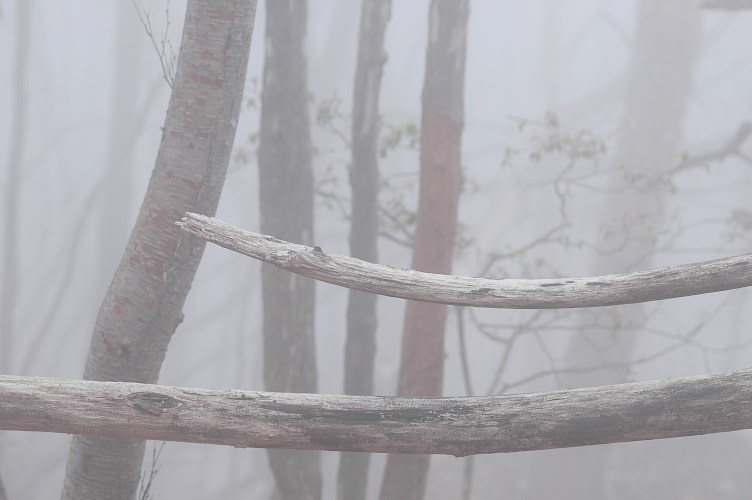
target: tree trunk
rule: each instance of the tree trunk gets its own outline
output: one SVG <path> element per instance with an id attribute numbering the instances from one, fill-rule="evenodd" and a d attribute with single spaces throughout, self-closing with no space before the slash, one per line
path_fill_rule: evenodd
<path id="1" fill-rule="evenodd" d="M 228 164 L 242 98 L 255 9 L 254 0 L 192 0 L 188 2 L 175 81 L 164 126 L 162 140 L 150 183 L 123 257 L 100 309 L 93 334 L 84 373 L 87 380 L 155 383 L 171 337 L 182 318 L 182 307 L 204 249 L 204 242 L 192 236 L 186 236 L 174 223 L 188 210 L 212 215 L 216 209 Z M 75 436 L 72 443 L 62 495 L 63 499 L 132 499 L 136 492 L 144 449 L 144 441 Z"/>
<path id="2" fill-rule="evenodd" d="M 19 199 L 22 161 L 26 139 L 27 101 L 27 73 L 30 38 L 31 13 L 33 4 L 32 0 L 20 0 L 18 4 L 18 23 L 16 44 L 14 58 L 13 95 L 12 135 L 9 142 L 8 170 L 3 193 L 5 198 L 3 220 L 4 231 L 2 295 L 0 301 L 0 373 L 10 374 L 14 371 L 13 362 L 15 351 L 14 345 L 16 300 L 18 293 L 18 243 Z"/>
<path id="3" fill-rule="evenodd" d="M 422 112 L 419 202 L 413 253 L 413 269 L 440 274 L 450 274 L 454 247 L 457 207 L 460 189 L 461 171 L 460 159 L 464 109 L 463 102 L 466 41 L 469 0 L 432 0 L 429 10 L 429 36 L 426 60 L 426 69 L 422 99 Z M 400 371 L 397 391 L 399 396 L 441 396 L 443 380 L 444 336 L 446 306 L 410 301 L 406 307 L 403 335 Z M 381 490 L 381 500 L 420 499 L 424 496 L 429 457 L 424 455 L 390 455 L 387 459 Z"/>
<path id="4" fill-rule="evenodd" d="M 16 298 L 18 294 L 18 268 L 20 263 L 18 257 L 18 244 L 19 198 L 23 157 L 26 140 L 28 60 L 31 36 L 31 20 L 33 4 L 32 0 L 19 0 L 17 8 L 17 29 L 12 87 L 13 97 L 12 134 L 10 138 L 5 183 L 2 189 L 4 198 L 3 209 L 3 224 L 4 232 L 2 272 L 2 286 L 0 292 L 0 373 L 7 374 L 13 373 L 17 367 L 14 337 L 15 329 Z M 4 486 L 0 478 L 0 500 L 7 500 Z M 6 450 L 0 446 L 0 459 Z"/>
<path id="5" fill-rule="evenodd" d="M 677 164 L 683 122 L 692 82 L 692 75 L 700 32 L 699 13 L 695 6 L 682 0 L 658 2 L 643 0 L 639 8 L 638 22 L 620 131 L 613 161 L 616 166 L 644 175 L 646 179 L 638 187 L 626 185 L 620 168 L 614 168 L 610 181 L 614 193 L 603 208 L 603 222 L 628 221 L 629 240 L 622 250 L 614 254 L 596 256 L 592 267 L 595 274 L 650 268 L 655 250 L 654 231 L 664 225 L 665 204 L 670 193 L 670 185 L 664 180 L 665 172 Z M 603 328 L 576 335 L 570 343 L 568 359 L 572 366 L 584 367 L 600 363 L 623 363 L 628 361 L 638 335 L 619 335 L 614 342 L 614 330 Z M 624 382 L 626 371 L 606 371 L 559 376 L 565 387 L 580 387 Z M 642 305 L 622 305 L 616 311 L 623 325 L 639 325 L 646 319 Z"/>
<path id="6" fill-rule="evenodd" d="M 263 80 L 259 151 L 261 229 L 264 233 L 311 246 L 313 239 L 313 180 L 308 110 L 307 67 L 304 50 L 307 16 L 307 2 L 274 0 L 266 3 L 265 62 Z M 266 389 L 271 391 L 316 393 L 317 384 L 314 330 L 314 281 L 270 266 L 262 266 L 264 362 L 264 377 Z M 293 500 L 317 499 L 321 497 L 321 478 L 318 452 L 269 450 L 269 460 L 281 498 Z"/>
<path id="7" fill-rule="evenodd" d="M 378 106 L 383 66 L 387 56 L 384 50 L 384 35 L 391 13 L 391 0 L 363 0 L 360 20 L 359 43 L 354 86 L 352 134 L 352 164 L 350 174 L 352 197 L 352 209 L 350 240 L 351 256 L 374 263 L 378 261 L 378 190 L 379 186 L 378 143 L 380 124 Z M 373 371 L 376 347 L 375 338 L 377 326 L 377 295 L 351 290 L 348 304 L 344 378 L 346 394 L 369 395 L 373 393 Z M 365 453 L 342 453 L 340 460 L 337 497 L 341 500 L 366 500 L 370 456 Z"/>
<path id="8" fill-rule="evenodd" d="M 690 93 L 700 33 L 700 13 L 694 3 L 677 0 L 658 2 L 643 0 L 639 8 L 633 52 L 629 68 L 623 112 L 613 160 L 614 166 L 609 183 L 613 194 L 602 208 L 602 222 L 625 223 L 624 227 L 618 226 L 615 233 L 629 240 L 620 252 L 594 257 L 593 273 L 632 271 L 636 267 L 642 269 L 651 267 L 655 250 L 655 234 L 665 223 L 665 205 L 671 189 L 663 173 L 677 165 L 683 121 Z M 585 326 L 571 340 L 566 358 L 569 366 L 584 368 L 603 364 L 607 368 L 586 373 L 574 374 L 563 373 L 558 377 L 563 388 L 588 387 L 625 382 L 629 371 L 628 364 L 640 336 L 617 326 L 597 328 Z M 542 456 L 541 461 L 547 469 L 543 474 L 559 478 L 556 489 L 558 493 L 571 498 L 604 494 L 604 481 L 610 449 L 602 447 L 574 451 L 565 464 L 551 462 L 551 458 Z M 639 327 L 647 320 L 645 307 L 640 304 L 618 306 L 611 310 L 588 311 L 583 318 L 584 325 L 599 321 L 608 324 Z M 625 182 L 622 168 L 645 176 L 637 187 Z M 551 489 L 534 493 L 539 496 L 552 494 Z M 539 482 L 533 482 L 534 487 L 543 485 Z"/>

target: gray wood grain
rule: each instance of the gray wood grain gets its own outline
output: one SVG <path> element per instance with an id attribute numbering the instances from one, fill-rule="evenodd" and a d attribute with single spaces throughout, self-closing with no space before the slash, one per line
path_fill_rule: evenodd
<path id="1" fill-rule="evenodd" d="M 440 275 L 390 267 L 327 252 L 318 246 L 310 247 L 280 240 L 271 236 L 250 232 L 203 215 L 186 213 L 184 218 L 177 223 L 182 229 L 221 246 L 298 274 L 322 281 L 357 290 L 405 299 L 475 307 L 525 309 L 569 308 L 592 307 L 645 302 L 735 289 L 752 285 L 752 254 L 638 272 L 590 277 L 541 279 L 493 279 Z"/>
<path id="2" fill-rule="evenodd" d="M 32 377 L 0 376 L 0 429 L 217 444 L 239 447 L 254 447 L 402 453 L 426 453 L 465 456 L 475 454 L 513 452 L 687 436 L 752 428 L 752 370 L 564 391 L 504 396 L 448 398 L 414 398 L 276 393 L 234 390 L 207 390 L 132 383 L 65 380 Z"/>

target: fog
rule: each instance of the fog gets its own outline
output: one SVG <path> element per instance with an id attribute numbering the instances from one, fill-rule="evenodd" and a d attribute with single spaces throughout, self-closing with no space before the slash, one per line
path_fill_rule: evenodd
<path id="1" fill-rule="evenodd" d="M 460 197 L 459 223 L 467 240 L 453 263 L 454 275 L 533 278 L 606 274 L 693 262 L 749 252 L 751 233 L 752 138 L 735 151 L 723 151 L 752 113 L 752 12 L 684 9 L 687 17 L 644 19 L 660 15 L 636 1 L 471 1 L 465 86 L 465 123 L 462 158 L 466 186 Z M 127 240 L 154 165 L 170 91 L 157 50 L 177 55 L 186 2 L 154 0 L 127 2 L 0 0 L 0 197 L 4 206 L 0 248 L 4 258 L 2 295 L 10 315 L 2 322 L 4 373 L 81 379 L 94 321 Z M 462 312 L 471 385 L 475 395 L 526 392 L 693 375 L 746 368 L 751 354 L 749 292 L 742 290 L 652 303 L 641 307 L 582 312 L 491 310 Z M 748 431 L 733 434 L 476 458 L 472 498 L 584 498 L 570 486 L 586 468 L 609 464 L 587 489 L 596 498 L 744 497 L 752 482 L 743 467 L 752 455 Z M 184 307 L 185 319 L 172 339 L 159 383 L 186 387 L 262 389 L 260 263 L 209 244 Z M 346 169 L 351 154 L 336 131 L 348 134 L 361 2 L 318 0 L 309 3 L 307 50 L 315 170 L 320 189 L 350 197 Z M 269 498 L 275 487 L 265 451 L 167 442 L 159 458 L 153 498 Z M 386 54 L 380 105 L 385 132 L 420 123 L 429 1 L 394 2 L 386 36 Z M 256 141 L 264 47 L 264 3 L 258 3 L 244 104 L 217 218 L 254 231 L 259 229 Z M 0 432 L 0 473 L 10 499 L 56 497 L 62 485 L 70 435 Z M 317 384 L 321 393 L 342 393 L 347 290 L 326 284 L 316 284 Z M 404 302 L 380 297 L 375 378 L 376 395 L 394 395 L 398 376 Z M 404 141 L 381 159 L 381 174 L 394 180 L 382 200 L 400 197 L 408 210 L 416 210 L 419 149 Z M 321 195 L 316 199 L 315 242 L 328 252 L 349 255 L 349 221 Z M 465 459 L 433 456 L 426 498 L 460 499 Z M 446 396 L 467 395 L 458 339 L 457 309 L 450 309 L 446 330 L 444 392 Z M 396 267 L 411 267 L 411 249 L 388 238 L 380 239 L 380 262 Z M 323 498 L 334 498 L 338 453 L 322 452 Z M 23 31 L 18 15 L 21 3 L 30 8 L 26 70 L 19 73 L 18 46 Z M 377 455 L 370 464 L 369 498 L 377 498 L 385 457 Z M 660 185 L 645 187 L 640 180 L 650 171 L 664 172 Z M 331 122 L 315 121 L 323 105 L 338 110 Z M 666 8 L 679 9 L 690 2 L 666 0 Z M 513 255 L 487 266 L 492 253 Z M 149 468 L 153 447 L 148 445 L 145 467 Z"/>

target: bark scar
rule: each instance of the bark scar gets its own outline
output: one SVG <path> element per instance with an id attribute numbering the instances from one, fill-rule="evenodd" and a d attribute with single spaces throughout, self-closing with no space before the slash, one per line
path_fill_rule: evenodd
<path id="1" fill-rule="evenodd" d="M 178 407 L 181 403 L 176 399 L 167 395 L 154 392 L 135 392 L 128 395 L 127 398 L 132 405 L 139 410 L 154 415 L 161 415 L 165 409 Z"/>

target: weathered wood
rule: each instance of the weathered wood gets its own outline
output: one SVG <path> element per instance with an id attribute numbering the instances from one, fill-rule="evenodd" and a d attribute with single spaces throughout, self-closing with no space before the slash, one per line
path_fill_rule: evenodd
<path id="1" fill-rule="evenodd" d="M 400 453 L 425 453 L 464 456 L 475 454 L 514 452 L 677 437 L 731 431 L 752 428 L 752 369 L 736 372 L 616 385 L 595 388 L 506 396 L 449 398 L 412 398 L 275 393 L 234 390 L 207 390 L 132 383 L 65 380 L 32 377 L 0 376 L 0 429 L 81 434 L 96 436 L 219 444 L 240 447 L 283 448 Z"/>
<path id="2" fill-rule="evenodd" d="M 491 279 L 442 275 L 395 268 L 326 252 L 322 249 L 286 242 L 273 237 L 247 231 L 203 215 L 186 213 L 182 221 L 177 222 L 183 229 L 213 243 L 298 274 L 337 285 L 372 293 L 413 300 L 475 307 L 527 309 L 592 307 L 645 302 L 735 289 L 752 285 L 752 254 L 638 272 L 590 277 L 543 279 Z"/>

